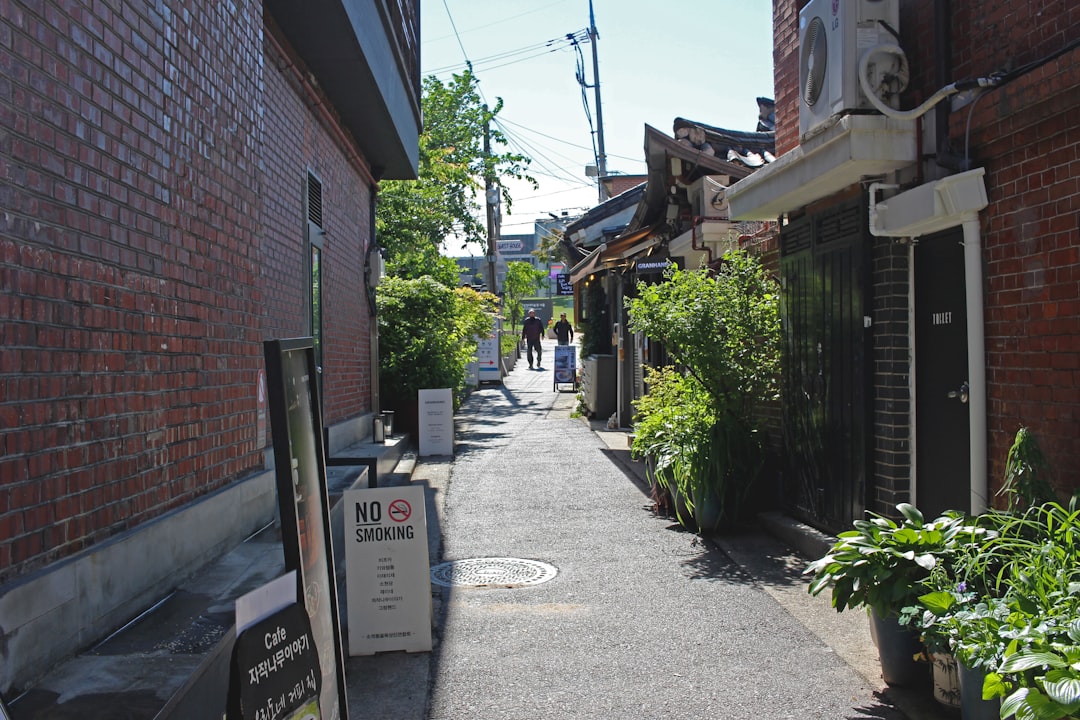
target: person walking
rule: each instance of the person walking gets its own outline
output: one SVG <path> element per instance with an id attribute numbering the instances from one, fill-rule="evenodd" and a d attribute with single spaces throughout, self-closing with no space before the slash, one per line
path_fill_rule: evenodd
<path id="1" fill-rule="evenodd" d="M 527 355 L 530 369 L 533 368 L 533 354 L 535 350 L 537 368 L 541 368 L 541 356 L 542 352 L 541 341 L 544 331 L 544 323 L 537 317 L 534 309 L 528 310 L 528 317 L 523 321 L 522 330 L 522 340 L 526 342 L 527 346 Z"/>
<path id="2" fill-rule="evenodd" d="M 558 345 L 563 346 L 568 345 L 573 340 L 574 332 L 572 326 L 567 320 L 565 313 L 561 313 L 559 321 L 554 325 L 553 329 L 557 338 Z"/>

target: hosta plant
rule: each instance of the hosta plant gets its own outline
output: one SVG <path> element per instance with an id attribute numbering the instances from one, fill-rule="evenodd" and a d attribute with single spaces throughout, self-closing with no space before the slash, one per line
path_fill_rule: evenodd
<path id="1" fill-rule="evenodd" d="M 926 522 L 921 512 L 911 504 L 903 503 L 896 506 L 901 519 L 897 520 L 869 512 L 869 519 L 855 521 L 853 530 L 839 534 L 835 543 L 826 555 L 810 564 L 804 573 L 813 575 L 808 590 L 814 596 L 828 588 L 832 588 L 832 606 L 837 610 L 864 607 L 874 610 L 881 617 L 896 616 L 904 607 L 916 604 L 918 596 L 923 592 L 922 583 L 943 557 L 953 549 L 958 538 L 973 531 L 961 513 L 949 512 L 930 522 Z"/>

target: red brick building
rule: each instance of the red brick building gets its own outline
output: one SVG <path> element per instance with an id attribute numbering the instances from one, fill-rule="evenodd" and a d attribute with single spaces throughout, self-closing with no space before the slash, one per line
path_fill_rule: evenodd
<path id="1" fill-rule="evenodd" d="M 781 264 L 785 287 L 785 438 L 791 462 L 785 477 L 785 505 L 796 514 L 827 530 L 843 530 L 866 510 L 889 513 L 897 502 L 908 500 L 931 514 L 950 507 L 975 511 L 996 503 L 1008 449 L 1020 425 L 1031 429 L 1046 455 L 1063 498 L 1080 486 L 1080 345 L 1076 339 L 1080 320 L 1080 240 L 1077 223 L 1080 194 L 1080 8 L 1055 0 L 773 0 L 777 162 L 736 184 L 728 193 L 734 217 L 781 221 Z"/>
<path id="2" fill-rule="evenodd" d="M 420 115 L 418 3 L 379 0 L 311 5 L 280 0 L 229 3 L 37 2 L 0 1 L 0 338 L 0 695 L 16 690 L 56 659 L 123 624 L 200 565 L 274 519 L 275 505 L 261 378 L 264 339 L 314 335 L 323 372 L 324 421 L 336 446 L 362 439 L 378 406 L 372 273 L 378 268 L 373 212 L 378 179 L 416 177 Z"/>

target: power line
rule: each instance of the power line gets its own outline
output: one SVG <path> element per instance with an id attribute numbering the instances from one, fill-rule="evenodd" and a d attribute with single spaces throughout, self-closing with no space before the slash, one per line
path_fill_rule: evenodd
<path id="1" fill-rule="evenodd" d="M 447 0 L 443 0 L 444 7 L 446 10 L 449 21 L 453 30 L 454 36 L 458 44 L 466 63 L 469 64 L 469 59 L 462 42 L 461 38 L 449 9 L 447 2 Z"/>
<path id="2" fill-rule="evenodd" d="M 541 12 L 547 9 L 564 3 L 566 0 L 560 0 L 560 2 L 551 3 L 540 7 L 535 8 L 519 14 L 503 18 L 487 24 L 473 27 L 465 32 L 474 32 L 508 22 L 512 21 L 524 16 Z M 432 41 L 438 41 L 444 39 L 449 36 L 442 36 L 444 37 L 431 38 Z"/>
<path id="3" fill-rule="evenodd" d="M 528 156 L 535 162 L 539 160 L 538 165 L 549 172 L 552 177 L 559 177 L 559 173 L 563 174 L 561 179 L 577 182 L 577 176 L 570 171 L 565 169 L 562 164 L 551 159 L 538 147 L 529 143 L 515 134 L 508 131 L 498 117 L 495 122 L 509 142 L 513 143 L 522 153 Z M 566 161 L 576 165 L 576 161 L 564 156 L 560 156 Z"/>
<path id="4" fill-rule="evenodd" d="M 500 122 L 515 126 L 520 129 L 569 146 L 575 148 L 583 150 L 592 151 L 591 147 L 577 144 L 546 134 L 542 132 L 505 118 L 500 118 Z M 608 153 L 608 157 L 614 157 L 630 162 L 639 163 L 643 161 L 640 157 L 631 157 Z"/>
<path id="5" fill-rule="evenodd" d="M 532 45 L 506 51 L 463 63 L 451 64 L 424 71 L 424 75 L 438 75 L 449 72 L 459 71 L 468 67 L 475 69 L 492 70 L 497 69 L 552 53 L 560 51 L 571 45 L 576 39 L 580 41 L 575 34 L 556 38 Z"/>

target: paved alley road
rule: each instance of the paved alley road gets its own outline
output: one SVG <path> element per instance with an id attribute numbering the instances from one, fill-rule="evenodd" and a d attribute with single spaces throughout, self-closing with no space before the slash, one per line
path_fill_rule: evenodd
<path id="1" fill-rule="evenodd" d="M 830 644 L 799 622 L 770 592 L 717 547 L 653 514 L 645 491 L 583 420 L 571 416 L 577 402 L 575 393 L 553 393 L 551 370 L 535 371 L 520 361 L 503 386 L 484 386 L 469 399 L 458 419 L 456 453 L 444 502 L 442 559 L 515 558 L 550 564 L 558 571 L 552 579 L 530 586 L 510 588 L 443 587 L 436 613 L 438 639 L 431 666 L 430 720 L 516 720 L 708 718 L 904 718 L 874 691 L 881 689 L 841 659 Z M 553 344 L 545 343 L 545 365 L 553 365 Z M 805 593 L 793 569 L 795 591 Z"/>

